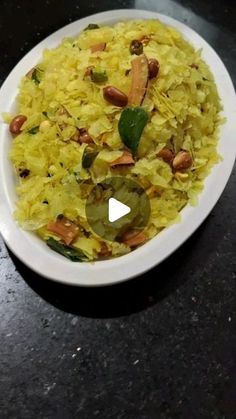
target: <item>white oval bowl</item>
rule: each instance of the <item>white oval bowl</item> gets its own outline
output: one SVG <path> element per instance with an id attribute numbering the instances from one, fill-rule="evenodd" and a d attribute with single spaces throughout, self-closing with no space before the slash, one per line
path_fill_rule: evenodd
<path id="1" fill-rule="evenodd" d="M 20 78 L 41 59 L 42 53 L 45 48 L 52 48 L 58 45 L 64 37 L 74 37 L 91 22 L 102 24 L 112 25 L 122 20 L 135 19 L 150 19 L 155 18 L 179 30 L 182 34 L 195 48 L 202 49 L 203 59 L 208 63 L 214 76 L 224 107 L 223 115 L 227 117 L 227 122 L 222 126 L 218 149 L 223 159 L 220 163 L 215 166 L 205 182 L 205 187 L 199 198 L 199 205 L 194 208 L 189 205 L 183 209 L 181 223 L 177 224 L 165 229 L 153 239 L 129 254 L 113 259 L 104 261 L 81 263 L 73 263 L 49 249 L 43 241 L 33 234 L 22 230 L 14 220 L 12 214 L 16 203 L 15 179 L 8 155 L 12 140 L 6 124 L 0 123 L 0 230 L 5 241 L 14 254 L 30 268 L 44 277 L 67 284 L 85 286 L 97 286 L 113 284 L 127 280 L 143 273 L 161 262 L 177 249 L 199 226 L 211 211 L 221 195 L 228 180 L 233 167 L 236 155 L 236 98 L 233 84 L 227 71 L 220 58 L 212 48 L 201 36 L 181 22 L 161 14 L 140 10 L 129 10 L 125 9 L 103 12 L 81 19 L 62 28 L 41 42 L 34 48 L 17 64 L 4 83 L 0 91 L 0 113 L 13 111 L 15 107 L 15 101 Z"/>

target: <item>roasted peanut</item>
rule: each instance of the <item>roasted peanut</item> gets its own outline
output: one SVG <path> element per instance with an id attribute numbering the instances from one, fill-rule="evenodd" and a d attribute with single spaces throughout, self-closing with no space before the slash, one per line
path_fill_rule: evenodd
<path id="1" fill-rule="evenodd" d="M 64 106 L 61 106 L 58 112 L 59 115 L 61 116 L 65 115 L 66 116 L 70 116 L 69 112 L 68 112 Z"/>
<path id="2" fill-rule="evenodd" d="M 174 170 L 178 171 L 187 169 L 191 167 L 193 163 L 193 160 L 190 153 L 187 151 L 183 151 L 178 152 L 176 156 L 174 158 L 172 165 Z"/>
<path id="3" fill-rule="evenodd" d="M 133 56 L 133 54 L 137 55 L 141 55 L 143 52 L 143 45 L 141 41 L 137 40 L 133 40 L 130 45 L 130 52 Z"/>
<path id="4" fill-rule="evenodd" d="M 91 52 L 93 53 L 97 52 L 104 51 L 106 47 L 106 43 L 99 43 L 97 44 L 96 44 L 90 47 Z"/>
<path id="5" fill-rule="evenodd" d="M 149 41 L 150 43 L 151 37 L 150 36 L 144 35 L 140 40 L 140 41 L 143 45 L 144 46 L 148 45 Z"/>
<path id="6" fill-rule="evenodd" d="M 163 159 L 166 163 L 171 164 L 174 158 L 174 154 L 171 150 L 167 148 L 164 148 L 158 152 L 157 157 L 159 157 Z"/>
<path id="7" fill-rule="evenodd" d="M 93 66 L 88 66 L 84 74 L 85 77 L 87 77 L 91 76 L 93 68 L 95 67 Z"/>
<path id="8" fill-rule="evenodd" d="M 24 123 L 27 119 L 27 117 L 23 115 L 18 115 L 14 118 L 13 118 L 9 126 L 9 129 L 12 134 L 17 135 L 21 132 L 21 128 Z"/>
<path id="9" fill-rule="evenodd" d="M 129 230 L 131 231 L 127 231 L 122 237 L 121 241 L 125 244 L 131 248 L 136 247 L 139 245 L 143 244 L 147 239 L 145 234 L 142 232 L 137 231 L 133 230 Z"/>
<path id="10" fill-rule="evenodd" d="M 82 128 L 79 131 L 80 135 L 79 136 L 79 140 L 77 140 L 81 143 L 87 143 L 85 144 L 93 143 L 93 139 L 92 138 L 88 133 L 86 129 Z"/>
<path id="11" fill-rule="evenodd" d="M 159 60 L 157 60 L 153 58 L 148 60 L 149 79 L 153 79 L 154 78 L 158 75 L 160 67 L 160 65 L 158 61 Z"/>
<path id="12" fill-rule="evenodd" d="M 115 87 L 111 86 L 107 86 L 103 88 L 103 95 L 105 100 L 114 105 L 119 107 L 123 107 L 127 105 L 128 101 L 128 99 L 127 95 Z"/>
<path id="13" fill-rule="evenodd" d="M 127 151 L 124 151 L 121 157 L 118 158 L 114 161 L 110 163 L 110 166 L 113 167 L 125 165 L 133 165 L 135 162 L 131 153 Z"/>
<path id="14" fill-rule="evenodd" d="M 26 73 L 25 77 L 26 77 L 30 79 L 32 79 L 32 76 L 35 69 L 35 67 L 34 67 Z"/>
<path id="15" fill-rule="evenodd" d="M 190 65 L 190 67 L 195 69 L 198 70 L 199 68 L 198 64 L 193 63 L 193 64 Z"/>
<path id="16" fill-rule="evenodd" d="M 30 172 L 30 170 L 28 169 L 19 169 L 19 175 L 21 178 L 25 178 L 29 176 Z"/>
<path id="17" fill-rule="evenodd" d="M 102 242 L 101 245 L 100 251 L 98 252 L 98 256 L 101 258 L 103 258 L 111 256 L 112 253 L 111 250 L 109 250 L 106 243 L 104 242 Z"/>

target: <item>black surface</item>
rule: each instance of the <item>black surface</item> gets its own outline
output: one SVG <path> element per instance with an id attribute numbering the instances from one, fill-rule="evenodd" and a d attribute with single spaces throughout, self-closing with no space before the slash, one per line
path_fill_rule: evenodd
<path id="1" fill-rule="evenodd" d="M 49 282 L 28 270 L 1 244 L 0 299 L 0 418 L 47 419 L 151 419 L 182 418 L 186 419 L 215 418 L 236 418 L 236 239 L 235 235 L 236 219 L 235 208 L 236 180 L 235 170 L 225 191 L 212 213 L 193 237 L 163 264 L 140 278 L 116 287 L 91 290 L 70 288 Z M 85 15 L 112 8 L 134 7 L 153 10 L 168 14 L 188 24 L 206 38 L 218 52 L 228 68 L 235 83 L 236 49 L 236 7 L 233 1 L 187 1 L 155 0 L 82 2 L 69 0 L 65 1 L 10 1 L 0 0 L 0 81 L 2 82 L 16 62 L 39 41 L 56 29 Z"/>

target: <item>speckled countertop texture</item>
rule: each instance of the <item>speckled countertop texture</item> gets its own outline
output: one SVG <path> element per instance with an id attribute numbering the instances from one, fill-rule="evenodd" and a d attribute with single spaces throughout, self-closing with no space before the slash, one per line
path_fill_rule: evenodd
<path id="1" fill-rule="evenodd" d="M 116 287 L 96 289 L 76 289 L 52 283 L 31 272 L 0 241 L 0 419 L 7 419 L 174 419 L 236 419 L 236 214 L 235 210 L 236 188 L 235 170 L 224 193 L 209 217 L 193 236 L 174 254 L 160 266 L 141 277 Z M 53 31 L 74 20 L 93 13 L 114 8 L 141 8 L 165 13 L 186 23 L 206 38 L 222 57 L 235 83 L 236 51 L 236 7 L 233 1 L 189 1 L 155 0 L 82 2 L 77 0 L 15 1 L 0 0 L 0 84 L 18 60 L 38 42 Z"/>

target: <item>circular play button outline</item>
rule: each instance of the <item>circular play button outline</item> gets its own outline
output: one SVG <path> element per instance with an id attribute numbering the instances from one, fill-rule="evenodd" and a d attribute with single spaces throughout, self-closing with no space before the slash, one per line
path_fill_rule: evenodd
<path id="1" fill-rule="evenodd" d="M 98 236 L 105 240 L 112 241 L 122 241 L 122 236 L 127 232 L 131 230 L 143 231 L 149 221 L 150 213 L 150 201 L 143 187 L 135 180 L 121 176 L 115 176 L 106 179 L 93 187 L 86 202 L 86 214 L 87 220 L 93 232 Z"/>

